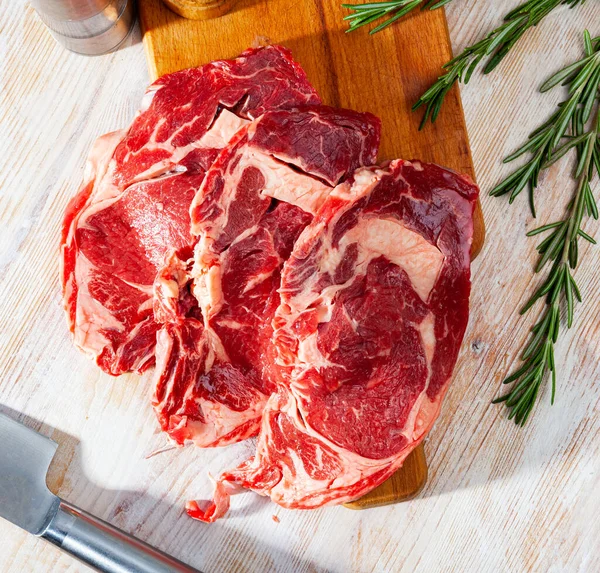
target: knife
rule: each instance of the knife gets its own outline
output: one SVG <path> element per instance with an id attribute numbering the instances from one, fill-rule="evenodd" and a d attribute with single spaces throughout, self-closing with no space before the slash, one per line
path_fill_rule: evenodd
<path id="1" fill-rule="evenodd" d="M 200 573 L 194 569 L 99 519 L 64 501 L 50 492 L 46 484 L 46 475 L 58 445 L 48 438 L 0 413 L 0 516 L 27 531 L 50 542 L 87 565 L 103 573 Z"/>

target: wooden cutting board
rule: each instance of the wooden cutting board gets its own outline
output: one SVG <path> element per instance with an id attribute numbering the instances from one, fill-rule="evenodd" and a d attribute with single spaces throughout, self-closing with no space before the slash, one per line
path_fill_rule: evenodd
<path id="1" fill-rule="evenodd" d="M 439 75 L 441 66 L 453 56 L 444 11 L 416 11 L 407 18 L 372 37 L 363 29 L 347 35 L 343 16 L 349 12 L 340 7 L 341 0 L 237 0 L 227 15 L 203 20 L 188 20 L 172 12 L 159 0 L 139 0 L 140 19 L 150 75 L 155 79 L 163 74 L 203 64 L 216 59 L 233 58 L 249 47 L 271 43 L 278 43 L 290 48 L 326 104 L 371 112 L 380 117 L 383 125 L 379 159 L 416 158 L 441 164 L 475 178 L 459 92 L 456 87 L 450 91 L 437 122 L 419 131 L 420 113 L 411 113 L 411 106 Z M 415 497 L 426 482 L 427 468 L 423 446 L 419 445 L 407 459 L 401 469 L 386 482 L 359 500 L 345 505 L 350 508 L 360 509 L 393 503 Z M 478 204 L 475 219 L 475 229 L 472 253 L 474 258 L 482 248 L 485 232 L 481 209 Z"/>

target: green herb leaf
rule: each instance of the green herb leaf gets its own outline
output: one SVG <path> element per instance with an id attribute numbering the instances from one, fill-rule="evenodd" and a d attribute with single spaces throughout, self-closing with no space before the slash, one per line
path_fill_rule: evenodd
<path id="1" fill-rule="evenodd" d="M 544 301 L 545 307 L 534 326 L 520 356 L 523 363 L 515 372 L 504 380 L 504 384 L 514 384 L 510 391 L 495 399 L 493 403 L 504 402 L 510 411 L 508 417 L 521 426 L 525 424 L 535 405 L 540 389 L 550 376 L 551 382 L 551 405 L 556 399 L 556 371 L 554 357 L 554 346 L 559 339 L 561 322 L 561 309 L 565 310 L 567 328 L 572 328 L 575 314 L 575 302 L 582 302 L 581 293 L 571 272 L 579 264 L 579 238 L 596 245 L 596 240 L 581 228 L 584 216 L 598 217 L 598 209 L 590 184 L 595 175 L 600 175 L 600 43 L 586 32 L 584 36 L 585 57 L 555 74 L 542 87 L 543 92 L 562 82 L 569 84 L 569 98 L 560 104 L 556 112 L 533 133 L 525 144 L 504 161 L 511 161 L 529 152 L 530 159 L 489 192 L 494 196 L 510 193 L 510 202 L 521 192 L 525 181 L 530 183 L 530 203 L 541 172 L 573 150 L 578 154 L 577 166 L 573 174 L 577 184 L 573 198 L 568 202 L 566 214 L 562 220 L 544 224 L 528 232 L 527 237 L 549 232 L 537 247 L 540 256 L 534 272 L 541 272 L 551 263 L 550 269 L 545 279 L 522 308 L 519 314 L 525 314 L 539 301 Z"/>
<path id="2" fill-rule="evenodd" d="M 413 107 L 413 111 L 422 105 L 427 105 L 421 127 L 430 119 L 433 123 L 438 115 L 450 85 L 459 82 L 468 83 L 475 70 L 485 58 L 484 74 L 491 73 L 507 55 L 520 38 L 531 28 L 535 26 L 559 5 L 568 5 L 572 7 L 583 4 L 586 0 L 527 0 L 505 16 L 503 23 L 485 36 L 482 40 L 468 47 L 460 54 L 443 66 L 446 71 L 421 97 Z M 574 63 L 556 74 L 541 87 L 544 91 L 568 79 L 585 67 L 588 61 Z M 590 40 L 595 52 L 596 40 Z M 571 114 L 566 114 L 567 122 Z M 584 82 L 585 76 L 579 81 Z M 435 114 L 430 111 L 436 110 Z"/>

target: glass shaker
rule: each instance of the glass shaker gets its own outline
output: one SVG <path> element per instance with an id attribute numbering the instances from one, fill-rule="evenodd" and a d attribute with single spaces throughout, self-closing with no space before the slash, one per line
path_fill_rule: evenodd
<path id="1" fill-rule="evenodd" d="M 32 5 L 58 42 L 71 51 L 86 55 L 100 55 L 116 49 L 122 44 L 129 34 L 133 26 L 135 19 L 134 0 L 31 0 Z"/>

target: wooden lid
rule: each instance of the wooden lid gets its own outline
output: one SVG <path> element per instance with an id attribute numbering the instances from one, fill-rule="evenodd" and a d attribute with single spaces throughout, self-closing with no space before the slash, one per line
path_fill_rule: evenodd
<path id="1" fill-rule="evenodd" d="M 236 0 L 163 0 L 164 4 L 176 13 L 188 19 L 200 20 L 212 18 L 220 16 L 228 12 L 232 7 Z"/>

